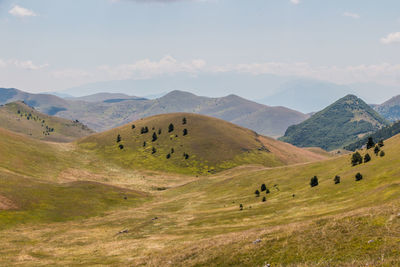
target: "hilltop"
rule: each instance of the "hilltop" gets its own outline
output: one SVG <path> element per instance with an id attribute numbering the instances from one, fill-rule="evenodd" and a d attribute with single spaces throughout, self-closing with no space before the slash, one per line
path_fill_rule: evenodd
<path id="1" fill-rule="evenodd" d="M 78 141 L 80 147 L 94 152 L 104 158 L 128 168 L 136 168 L 193 174 L 199 174 L 212 173 L 245 164 L 259 164 L 270 167 L 322 159 L 320 155 L 291 146 L 272 139 L 260 136 L 255 132 L 221 120 L 206 116 L 186 113 L 174 113 L 154 116 L 139 120 L 115 129 L 89 136 Z"/>
<path id="2" fill-rule="evenodd" d="M 326 150 L 331 150 L 341 148 L 346 145 L 355 141 L 359 138 L 376 131 L 383 127 L 388 125 L 388 122 L 384 119 L 362 100 L 353 95 L 347 95 L 321 111 L 315 114 L 307 120 L 297 125 L 294 125 L 288 128 L 284 136 L 280 140 L 302 147 L 320 147 Z"/>
<path id="3" fill-rule="evenodd" d="M 47 141 L 66 142 L 92 134 L 94 132 L 78 121 L 73 121 L 44 114 L 35 110 L 35 109 L 22 102 L 12 102 L 0 107 L 0 127 L 19 133 L 27 135 L 33 138 Z"/>

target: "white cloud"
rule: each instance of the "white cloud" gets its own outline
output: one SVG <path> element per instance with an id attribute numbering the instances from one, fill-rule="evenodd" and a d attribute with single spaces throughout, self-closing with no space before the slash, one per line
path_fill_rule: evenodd
<path id="1" fill-rule="evenodd" d="M 400 43 L 400 32 L 394 32 L 396 33 L 391 33 L 386 36 L 386 37 L 380 39 L 381 43 L 385 44 Z"/>
<path id="2" fill-rule="evenodd" d="M 300 0 L 290 0 L 291 3 L 295 5 L 296 5 L 300 4 Z"/>
<path id="3" fill-rule="evenodd" d="M 116 79 L 145 78 L 149 78 L 160 75 L 166 74 L 168 75 L 176 73 L 183 72 L 195 74 L 204 68 L 206 64 L 205 60 L 200 59 L 196 59 L 191 61 L 185 62 L 180 62 L 171 56 L 167 55 L 162 58 L 158 61 L 151 61 L 150 59 L 146 59 L 135 62 L 131 64 L 124 64 L 113 67 L 108 65 L 99 66 L 97 70 L 104 71 Z"/>
<path id="4" fill-rule="evenodd" d="M 6 62 L 1 59 L 0 60 L 0 68 L 5 67 L 6 66 Z"/>
<path id="5" fill-rule="evenodd" d="M 48 64 L 36 65 L 30 60 L 24 61 L 14 60 L 9 61 L 15 66 L 22 69 L 29 70 L 39 70 L 45 68 L 49 66 Z"/>
<path id="6" fill-rule="evenodd" d="M 37 16 L 37 14 L 31 10 L 21 7 L 17 5 L 16 5 L 8 12 L 12 15 L 18 17 L 26 17 Z"/>
<path id="7" fill-rule="evenodd" d="M 359 19 L 361 16 L 359 14 L 350 12 L 345 12 L 344 11 L 343 16 L 348 17 L 355 19 Z"/>

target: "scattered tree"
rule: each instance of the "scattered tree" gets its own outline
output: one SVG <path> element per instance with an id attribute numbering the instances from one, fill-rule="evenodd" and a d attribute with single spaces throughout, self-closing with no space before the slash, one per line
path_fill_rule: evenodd
<path id="1" fill-rule="evenodd" d="M 376 147 L 375 145 L 374 152 L 376 154 L 377 156 L 380 151 L 380 147 L 377 145 Z"/>
<path id="2" fill-rule="evenodd" d="M 262 202 L 266 202 L 266 197 L 264 196 L 262 200 Z"/>
<path id="3" fill-rule="evenodd" d="M 155 147 L 153 147 L 152 150 L 152 154 L 155 154 L 157 151 Z"/>
<path id="4" fill-rule="evenodd" d="M 355 166 L 359 164 L 362 164 L 363 160 L 363 159 L 360 153 L 358 152 L 354 152 L 356 153 L 353 153 L 351 162 L 353 167 L 354 166 Z"/>
<path id="5" fill-rule="evenodd" d="M 366 145 L 367 147 L 367 149 L 369 149 L 375 146 L 375 143 L 372 137 L 369 137 Z"/>
<path id="6" fill-rule="evenodd" d="M 146 141 L 143 142 L 143 147 L 146 147 Z"/>
<path id="7" fill-rule="evenodd" d="M 170 125 L 168 127 L 168 131 L 169 133 L 174 131 L 174 126 L 171 122 Z"/>
<path id="8" fill-rule="evenodd" d="M 141 130 L 141 134 L 144 134 L 149 132 L 148 127 L 146 126 L 144 127 L 142 127 Z"/>
<path id="9" fill-rule="evenodd" d="M 135 129 L 136 127 L 133 123 L 131 127 L 133 129 Z"/>
<path id="10" fill-rule="evenodd" d="M 162 131 L 160 128 L 158 131 L 158 135 L 161 135 Z"/>
<path id="11" fill-rule="evenodd" d="M 363 178 L 362 174 L 361 173 L 357 173 L 355 177 L 355 180 L 358 181 L 362 180 Z"/>
<path id="12" fill-rule="evenodd" d="M 265 184 L 262 184 L 261 187 L 261 192 L 266 191 L 266 189 L 267 189 Z"/>
<path id="13" fill-rule="evenodd" d="M 367 153 L 364 157 L 364 163 L 366 163 L 370 161 L 371 159 L 370 155 Z"/>
<path id="14" fill-rule="evenodd" d="M 378 143 L 379 148 L 380 147 L 383 147 L 384 145 L 384 141 L 382 138 Z"/>
<path id="15" fill-rule="evenodd" d="M 260 195 L 260 194 L 259 190 L 256 190 L 255 193 L 256 197 L 259 197 Z"/>
<path id="16" fill-rule="evenodd" d="M 119 144 L 119 148 L 122 150 L 124 147 L 122 144 Z"/>
<path id="17" fill-rule="evenodd" d="M 242 212 L 243 209 L 243 205 L 241 204 L 240 203 L 239 207 Z"/>
<path id="18" fill-rule="evenodd" d="M 267 187 L 266 192 L 266 194 L 270 194 L 270 191 Z"/>
<path id="19" fill-rule="evenodd" d="M 187 121 L 185 117 L 184 117 L 182 121 L 182 123 L 183 125 L 187 124 Z"/>
<path id="20" fill-rule="evenodd" d="M 184 129 L 183 132 L 183 136 L 186 136 L 188 134 L 188 130 L 186 129 Z"/>
<path id="21" fill-rule="evenodd" d="M 152 142 L 155 142 L 158 138 L 156 133 L 154 131 L 152 138 Z"/>
<path id="22" fill-rule="evenodd" d="M 317 176 L 315 176 L 311 178 L 310 182 L 310 186 L 313 187 L 318 186 L 319 182 L 318 184 L 318 180 Z"/>
<path id="23" fill-rule="evenodd" d="M 119 133 L 117 136 L 117 140 L 116 141 L 117 143 L 121 142 L 121 137 Z"/>
<path id="24" fill-rule="evenodd" d="M 171 154 L 167 154 L 166 157 L 168 159 L 172 158 L 171 157 Z"/>
<path id="25" fill-rule="evenodd" d="M 337 175 L 336 175 L 334 179 L 334 183 L 336 184 L 340 184 L 341 180 L 341 177 Z"/>
<path id="26" fill-rule="evenodd" d="M 189 155 L 188 154 L 184 152 L 184 154 L 183 155 L 186 160 L 189 159 Z"/>
<path id="27" fill-rule="evenodd" d="M 385 156 L 385 152 L 382 150 L 380 153 L 380 157 L 384 157 Z"/>
<path id="28" fill-rule="evenodd" d="M 173 154 L 174 152 L 174 148 L 171 148 L 171 152 L 169 153 Z"/>

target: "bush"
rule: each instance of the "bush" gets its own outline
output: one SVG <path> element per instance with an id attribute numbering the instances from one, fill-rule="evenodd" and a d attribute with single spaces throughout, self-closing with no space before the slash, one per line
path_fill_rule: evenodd
<path id="1" fill-rule="evenodd" d="M 142 127 L 141 130 L 141 134 L 144 134 L 149 132 L 148 127 L 146 126 L 144 127 Z"/>
<path id="2" fill-rule="evenodd" d="M 367 149 L 369 149 L 375 146 L 375 142 L 374 142 L 372 137 L 369 137 L 366 145 L 367 147 Z"/>
<path id="3" fill-rule="evenodd" d="M 317 176 L 315 176 L 311 178 L 310 182 L 310 186 L 313 187 L 318 186 L 319 183 L 318 180 Z"/>
<path id="4" fill-rule="evenodd" d="M 266 202 L 266 197 L 264 196 L 262 200 L 262 202 Z"/>
<path id="5" fill-rule="evenodd" d="M 153 147 L 152 150 L 152 154 L 155 154 L 157 152 L 156 148 Z"/>
<path id="6" fill-rule="evenodd" d="M 242 212 L 243 209 L 243 205 L 241 204 L 240 203 L 239 207 Z"/>
<path id="7" fill-rule="evenodd" d="M 186 136 L 188 134 L 188 130 L 186 129 L 184 129 L 183 132 L 183 136 Z"/>
<path id="8" fill-rule="evenodd" d="M 259 190 L 256 190 L 255 193 L 256 197 L 259 197 L 260 195 L 260 194 Z"/>
<path id="9" fill-rule="evenodd" d="M 143 142 L 143 147 L 146 147 L 146 141 Z"/>
<path id="10" fill-rule="evenodd" d="M 133 123 L 131 127 L 133 129 L 135 129 L 136 127 Z"/>
<path id="11" fill-rule="evenodd" d="M 362 174 L 361 173 L 357 173 L 355 177 L 355 180 L 358 181 L 362 180 L 363 178 Z"/>
<path id="12" fill-rule="evenodd" d="M 155 142 L 158 138 L 156 133 L 154 131 L 152 138 L 152 142 Z"/>
<path id="13" fill-rule="evenodd" d="M 364 157 L 364 163 L 366 163 L 370 161 L 371 159 L 370 155 L 367 153 Z"/>
<path id="14" fill-rule="evenodd" d="M 168 159 L 172 158 L 171 157 L 171 154 L 167 154 L 166 157 Z"/>
<path id="15" fill-rule="evenodd" d="M 380 153 L 380 157 L 384 157 L 385 156 L 385 152 L 382 150 Z"/>
<path id="16" fill-rule="evenodd" d="M 158 131 L 158 135 L 161 135 L 162 131 L 160 128 Z"/>
<path id="17" fill-rule="evenodd" d="M 183 154 L 185 160 L 189 159 L 189 155 L 186 153 Z"/>
<path id="18" fill-rule="evenodd" d="M 125 148 L 124 147 L 121 143 L 119 146 L 119 147 L 121 150 Z"/>
<path id="19" fill-rule="evenodd" d="M 168 131 L 169 133 L 174 131 L 174 125 L 171 123 L 168 127 Z"/>
<path id="20" fill-rule="evenodd" d="M 363 160 L 363 159 L 360 153 L 358 152 L 354 152 L 356 153 L 353 153 L 351 162 L 353 167 L 354 166 L 355 166 L 359 164 L 362 164 Z"/>
<path id="21" fill-rule="evenodd" d="M 380 140 L 378 143 L 378 145 L 379 147 L 383 147 L 384 145 L 384 140 Z"/>
<path id="22" fill-rule="evenodd" d="M 375 145 L 374 152 L 376 154 L 377 156 L 380 151 L 380 147 L 377 145 L 376 147 Z"/>
<path id="23" fill-rule="evenodd" d="M 174 152 L 174 148 L 171 148 L 171 152 L 169 153 L 173 154 Z"/>
<path id="24" fill-rule="evenodd" d="M 334 179 L 334 183 L 336 184 L 340 184 L 341 180 L 341 177 L 337 175 L 336 175 Z"/>
<path id="25" fill-rule="evenodd" d="M 262 184 L 261 187 L 261 192 L 266 191 L 266 189 L 267 189 L 265 184 Z"/>
<path id="26" fill-rule="evenodd" d="M 187 121 L 185 117 L 184 117 L 182 121 L 182 123 L 183 125 L 187 124 Z"/>
<path id="27" fill-rule="evenodd" d="M 117 140 L 116 141 L 117 143 L 121 142 L 121 137 L 119 133 L 117 136 Z"/>
<path id="28" fill-rule="evenodd" d="M 266 192 L 267 195 L 268 193 L 269 195 L 270 191 L 267 187 Z"/>

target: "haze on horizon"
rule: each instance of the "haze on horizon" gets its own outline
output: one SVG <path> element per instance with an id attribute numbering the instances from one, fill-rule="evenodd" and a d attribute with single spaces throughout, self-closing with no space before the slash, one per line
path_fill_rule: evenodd
<path id="1" fill-rule="evenodd" d="M 397 91 L 400 84 L 400 2 L 393 0 L 382 2 L 371 0 L 343 0 L 331 1 L 305 0 L 257 0 L 251 1 L 229 0 L 130 0 L 88 0 L 84 1 L 48 0 L 0 0 L 0 30 L 2 38 L 0 45 L 0 87 L 13 87 L 33 93 L 63 90 L 91 83 L 124 80 L 153 80 L 178 77 L 201 77 L 206 80 L 211 76 L 236 76 L 256 77 L 267 75 L 325 81 L 344 85 L 365 84 L 369 89 L 370 99 L 382 100 Z M 272 93 L 269 84 L 259 84 L 263 91 L 247 94 L 248 88 L 243 88 L 237 94 L 253 98 L 258 93 L 261 97 Z M 199 94 L 212 95 L 223 94 L 222 90 L 200 91 Z M 174 88 L 182 90 L 195 91 L 195 88 Z M 363 86 L 357 86 L 356 90 L 361 93 Z"/>

